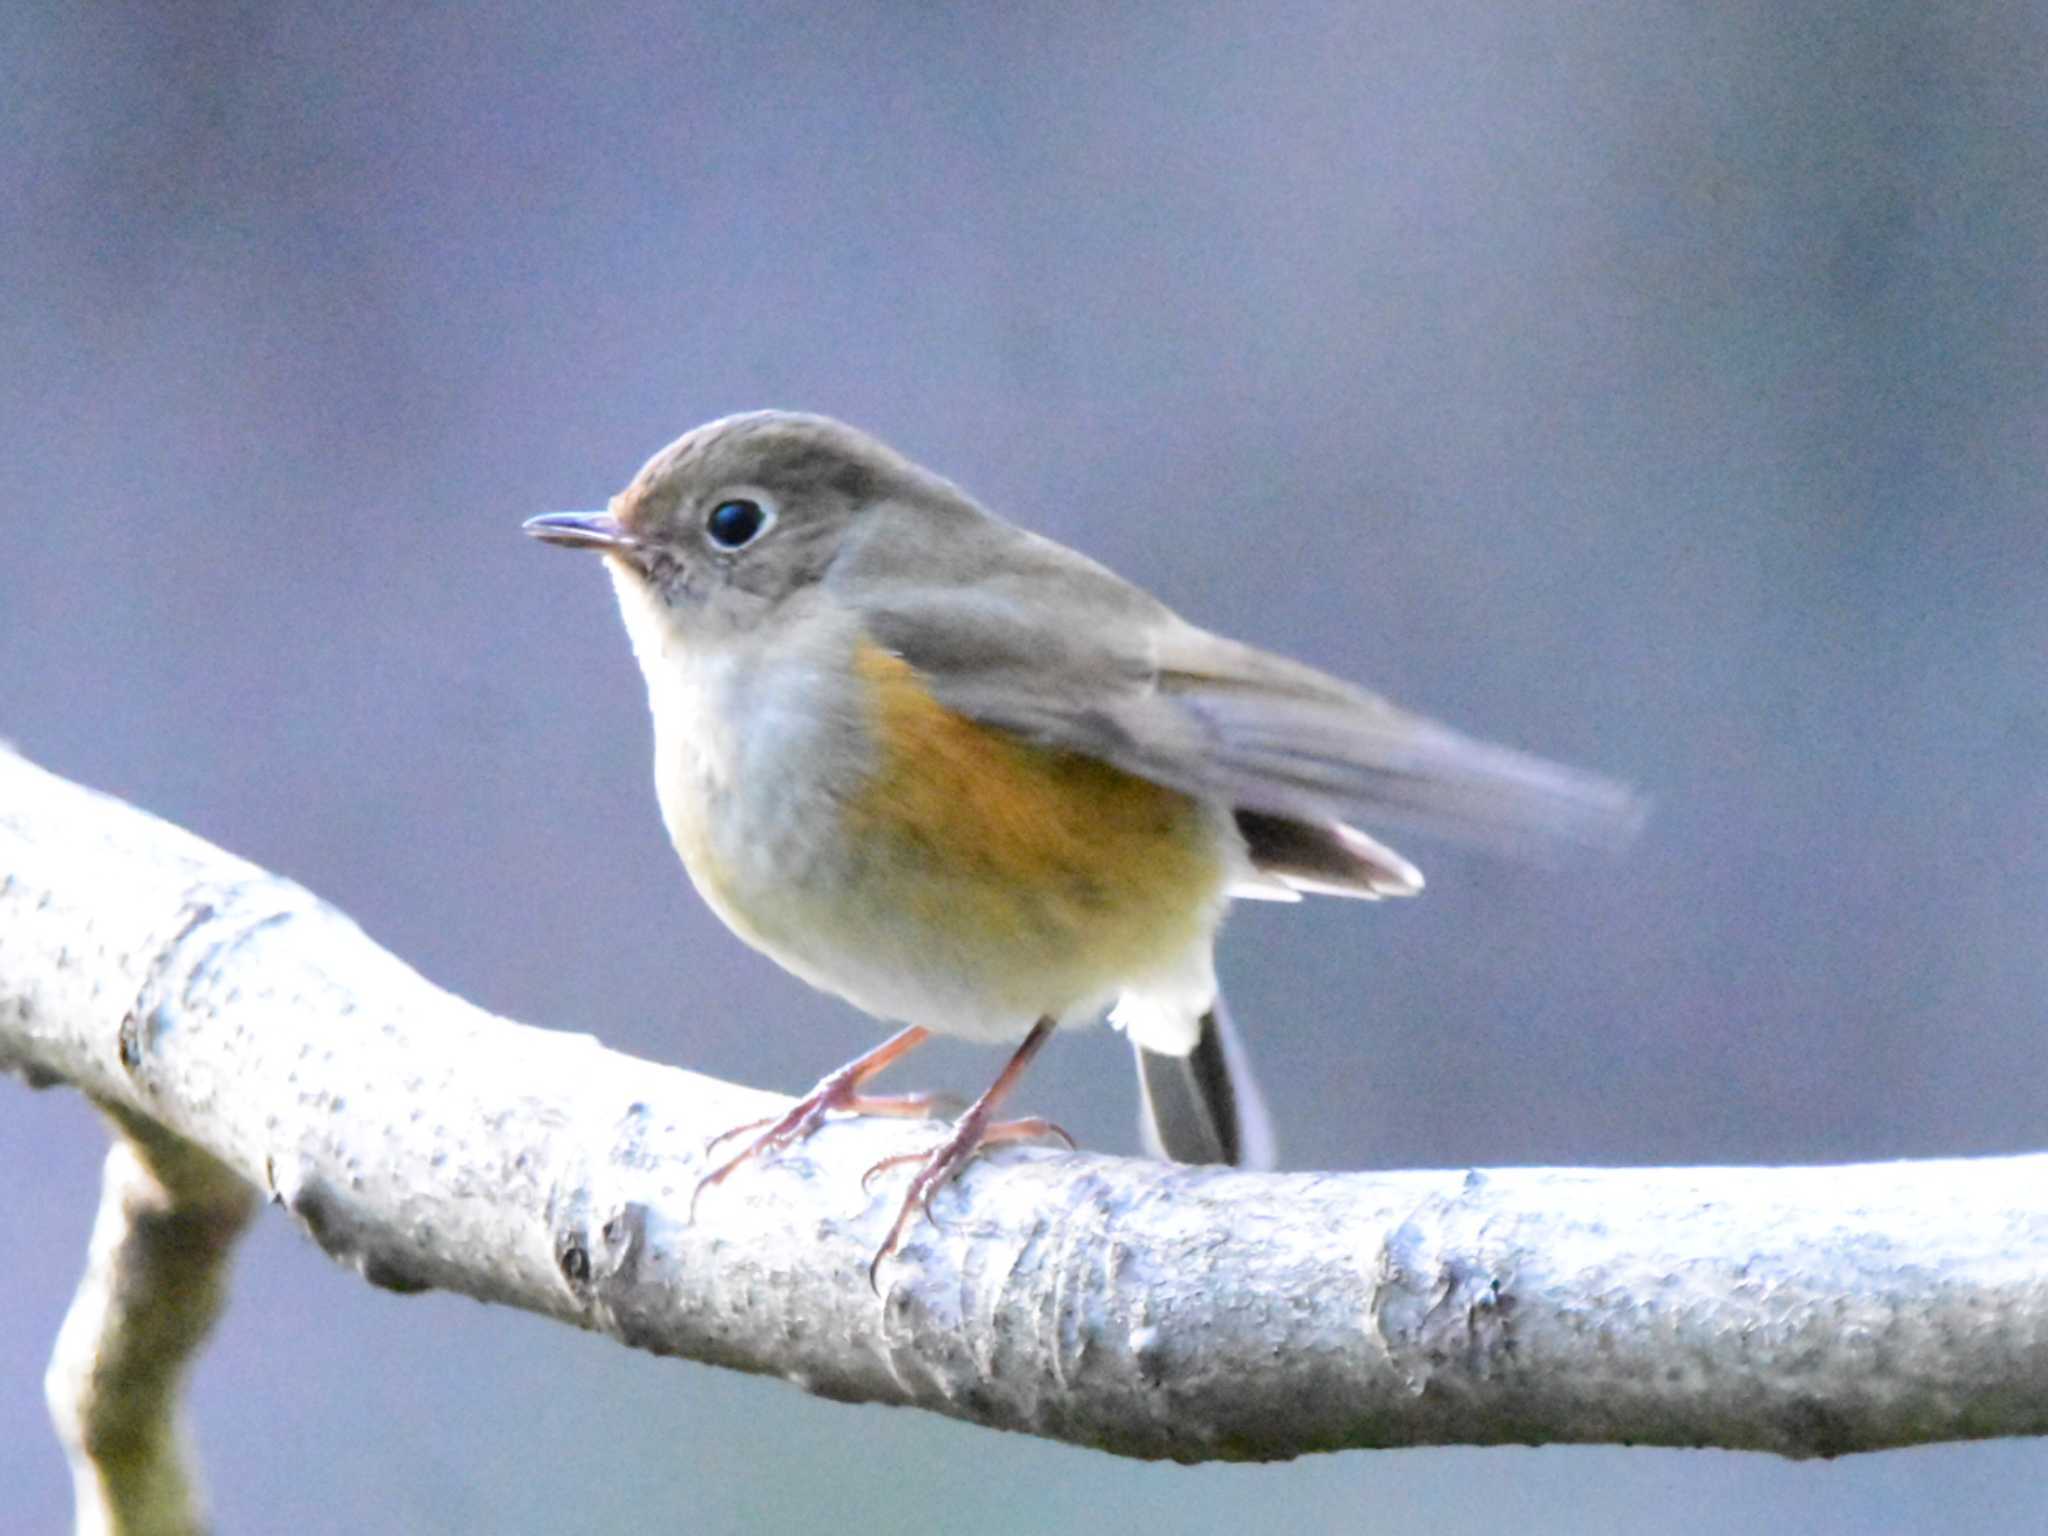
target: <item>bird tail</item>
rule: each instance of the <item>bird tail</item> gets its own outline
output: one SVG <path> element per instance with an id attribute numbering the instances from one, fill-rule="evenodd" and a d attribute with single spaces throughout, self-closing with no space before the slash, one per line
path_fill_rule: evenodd
<path id="1" fill-rule="evenodd" d="M 1219 995 L 1200 1020 L 1199 1035 L 1185 1056 L 1156 1051 L 1134 1043 L 1141 1099 L 1141 1134 L 1149 1153 L 1178 1162 L 1271 1168 L 1276 1160 L 1275 1139 L 1263 1097 L 1251 1072 L 1248 1055 Z"/>

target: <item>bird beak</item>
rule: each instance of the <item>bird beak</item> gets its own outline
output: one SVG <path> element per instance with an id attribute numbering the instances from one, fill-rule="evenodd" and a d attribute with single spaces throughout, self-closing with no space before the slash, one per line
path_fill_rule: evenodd
<path id="1" fill-rule="evenodd" d="M 627 551 L 638 547 L 638 543 L 610 512 L 558 512 L 536 516 L 524 521 L 523 530 L 535 538 L 564 547 L 593 549 L 601 551 Z"/>

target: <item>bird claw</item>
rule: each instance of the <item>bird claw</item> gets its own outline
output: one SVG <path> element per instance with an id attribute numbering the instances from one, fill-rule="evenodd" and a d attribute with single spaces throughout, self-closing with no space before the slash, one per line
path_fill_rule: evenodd
<path id="1" fill-rule="evenodd" d="M 720 1133 L 705 1144 L 702 1155 L 708 1160 L 717 1148 L 732 1138 L 769 1127 L 740 1152 L 702 1177 L 691 1193 L 690 1218 L 694 1222 L 698 1202 L 707 1187 L 720 1183 L 738 1167 L 765 1152 L 780 1152 L 811 1135 L 831 1110 L 842 1109 L 862 1113 L 897 1114 L 921 1113 L 930 1096 L 913 1094 L 884 1097 L 863 1096 L 860 1089 L 873 1076 L 928 1036 L 926 1029 L 911 1025 L 870 1051 L 820 1080 L 812 1090 L 781 1116 L 754 1120 Z"/>
<path id="2" fill-rule="evenodd" d="M 765 1153 L 783 1151 L 808 1137 L 823 1120 L 827 1112 L 836 1105 L 835 1096 L 821 1089 L 800 1101 L 781 1117 L 766 1117 L 745 1123 L 714 1136 L 705 1144 L 704 1154 L 707 1158 L 719 1146 L 735 1137 L 767 1127 L 765 1131 L 738 1153 L 700 1178 L 692 1192 L 690 1203 L 690 1220 L 694 1223 L 698 1202 L 706 1188 L 720 1183 L 741 1165 Z"/>
<path id="3" fill-rule="evenodd" d="M 1060 1126 L 1037 1116 L 978 1127 L 965 1118 L 952 1135 L 928 1153 L 898 1153 L 882 1159 L 868 1167 L 862 1178 L 862 1192 L 867 1193 L 874 1178 L 888 1169 L 917 1161 L 923 1165 L 912 1179 L 888 1234 L 869 1265 L 870 1289 L 880 1296 L 878 1275 L 882 1263 L 899 1251 L 913 1219 L 920 1213 L 935 1226 L 943 1226 L 932 1205 L 937 1193 L 974 1158 L 991 1146 L 1013 1142 L 1057 1138 L 1071 1150 L 1076 1149 L 1075 1139 Z"/>

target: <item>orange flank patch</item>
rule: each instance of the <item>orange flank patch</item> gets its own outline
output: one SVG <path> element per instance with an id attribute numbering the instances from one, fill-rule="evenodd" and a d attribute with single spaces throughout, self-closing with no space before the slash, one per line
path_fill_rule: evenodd
<path id="1" fill-rule="evenodd" d="M 1072 980 L 1077 1000 L 1091 987 L 1113 985 L 1171 962 L 1214 923 L 1226 871 L 1215 825 L 1199 801 L 1083 755 L 1041 745 L 973 720 L 941 705 L 904 659 L 866 642 L 855 662 L 870 691 L 871 726 L 878 750 L 874 773 L 848 807 L 849 830 L 874 862 L 867 873 L 934 936 L 984 952 L 984 940 L 1017 966 L 1020 985 L 1033 967 L 1049 967 Z"/>

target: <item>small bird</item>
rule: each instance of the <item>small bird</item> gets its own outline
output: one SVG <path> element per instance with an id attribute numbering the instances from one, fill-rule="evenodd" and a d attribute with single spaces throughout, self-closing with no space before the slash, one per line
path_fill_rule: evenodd
<path id="1" fill-rule="evenodd" d="M 535 538 L 602 553 L 649 693 L 658 799 L 667 830 L 696 889 L 733 932 L 799 977 L 902 1029 L 822 1080 L 786 1114 L 727 1134 L 760 1133 L 699 1183 L 699 1194 L 754 1157 L 795 1145 L 833 1111 L 924 1115 L 931 1096 L 867 1094 L 868 1081 L 931 1033 L 1019 1045 L 1000 1075 L 921 1162 L 874 1265 L 897 1251 L 914 1216 L 983 1144 L 1064 1134 L 1040 1118 L 996 1123 L 995 1110 L 1056 1026 L 1109 1014 L 1134 1043 L 1153 1148 L 1179 1161 L 1269 1163 L 1272 1137 L 1216 985 L 1213 942 L 1232 898 L 1405 897 L 1422 889 L 1417 869 L 1350 822 L 1389 816 L 1482 835 L 1618 843 L 1640 819 L 1638 798 L 1619 784 L 1470 739 L 1308 667 L 1201 630 L 1091 559 L 995 517 L 952 484 L 856 429 L 822 416 L 759 410 L 700 425 L 657 453 L 603 512 L 550 512 L 524 524 Z"/>

